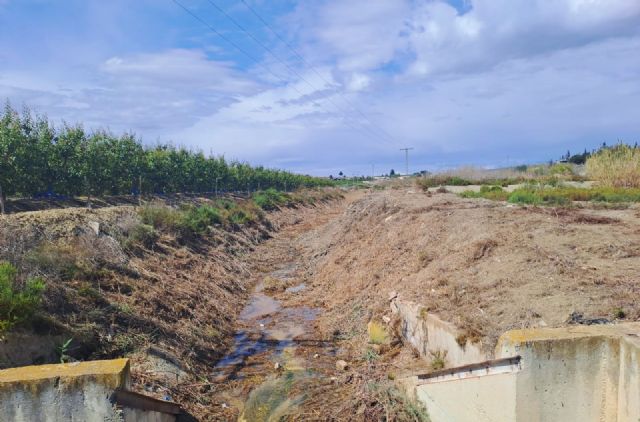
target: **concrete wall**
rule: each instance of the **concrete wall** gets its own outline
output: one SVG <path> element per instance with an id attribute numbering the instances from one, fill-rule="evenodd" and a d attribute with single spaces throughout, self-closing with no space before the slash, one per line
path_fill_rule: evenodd
<path id="1" fill-rule="evenodd" d="M 457 339 L 462 332 L 453 325 L 440 319 L 435 315 L 428 313 L 424 307 L 418 304 L 394 299 L 391 303 L 391 308 L 394 313 L 398 313 L 401 319 L 403 335 L 408 342 L 413 345 L 424 358 L 431 360 L 431 352 L 446 352 L 446 367 L 457 366 L 483 361 L 491 357 L 483 350 L 480 345 L 472 343 L 467 340 L 463 347 L 459 345 Z"/>
<path id="2" fill-rule="evenodd" d="M 482 362 L 495 354 L 496 359 L 521 356 L 521 367 L 498 374 L 493 370 L 482 373 L 464 370 L 447 372 L 442 370 L 442 376 L 412 376 L 399 381 L 411 397 L 416 397 L 427 406 L 433 422 L 460 421 L 526 421 L 563 422 L 567 421 L 594 422 L 640 422 L 640 323 L 588 326 L 576 326 L 509 331 L 500 338 L 494 354 L 486 352 L 477 345 L 467 343 L 463 348 L 456 341 L 459 332 L 453 325 L 442 321 L 416 304 L 395 299 L 391 302 L 392 310 L 401 316 L 403 335 L 425 358 L 430 359 L 430 351 L 447 351 L 447 368 Z"/>
<path id="3" fill-rule="evenodd" d="M 121 415 L 110 402 L 109 398 L 115 389 L 128 387 L 129 381 L 128 375 L 129 363 L 127 359 L 117 359 L 119 360 L 21 367 L 0 371 L 0 415 L 8 421 L 22 422 L 41 421 L 45 422 L 64 421 L 85 421 L 89 422 L 122 421 Z"/>
<path id="4" fill-rule="evenodd" d="M 179 406 L 173 403 L 161 401 L 129 391 L 129 359 L 115 359 L 117 360 L 20 367 L 0 371 L 0 421 L 23 422 L 57 422 L 62 421 L 95 422 L 174 422 L 183 415 Z"/>
<path id="5" fill-rule="evenodd" d="M 572 420 L 602 422 L 631 421 L 636 422 L 640 420 L 640 375 L 639 371 L 640 353 L 640 323 L 588 326 L 576 326 L 552 329 L 517 330 L 504 333 L 496 348 L 496 355 L 505 357 L 517 354 L 522 356 L 522 370 L 517 377 L 516 415 L 519 421 L 565 421 Z"/>
<path id="6" fill-rule="evenodd" d="M 481 422 L 512 422 L 516 420 L 516 378 L 514 373 L 500 374 L 454 380 L 442 381 L 416 386 L 416 396 L 427 408 L 432 422 L 462 422 L 466 421 Z"/>

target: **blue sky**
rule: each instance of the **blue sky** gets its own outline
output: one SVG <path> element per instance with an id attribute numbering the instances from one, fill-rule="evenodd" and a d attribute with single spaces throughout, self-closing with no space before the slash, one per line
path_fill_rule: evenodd
<path id="1" fill-rule="evenodd" d="M 373 163 L 380 172 L 403 168 L 404 156 L 399 147 L 412 146 L 411 170 L 446 168 L 470 164 L 489 166 L 546 161 L 570 149 L 575 152 L 619 139 L 640 141 L 640 2 L 636 0 L 399 0 L 246 0 L 280 35 L 279 39 L 239 0 L 177 0 L 249 54 L 254 62 L 169 0 L 0 0 L 0 97 L 9 99 L 14 106 L 27 105 L 58 121 L 84 122 L 86 127 L 136 132 L 147 144 L 166 141 L 258 164 L 315 174 L 369 174 Z M 224 10 L 274 53 L 275 58 L 230 22 L 212 3 Z"/>

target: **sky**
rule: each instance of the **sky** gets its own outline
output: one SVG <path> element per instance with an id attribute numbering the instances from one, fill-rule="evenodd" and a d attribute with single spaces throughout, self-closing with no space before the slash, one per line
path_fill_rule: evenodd
<path id="1" fill-rule="evenodd" d="M 242 161 L 316 175 L 388 173 L 391 168 L 404 172 L 404 147 L 410 147 L 410 171 L 445 169 L 465 165 L 492 167 L 540 162 L 607 143 L 640 141 L 640 0 L 113 0 L 0 0 L 0 97 L 18 108 L 27 106 L 57 122 L 82 122 L 86 128 L 136 133 L 146 145 L 167 142 Z"/>

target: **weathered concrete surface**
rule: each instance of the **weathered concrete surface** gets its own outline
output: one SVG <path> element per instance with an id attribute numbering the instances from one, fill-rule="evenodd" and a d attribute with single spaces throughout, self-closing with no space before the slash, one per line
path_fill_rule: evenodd
<path id="1" fill-rule="evenodd" d="M 494 365 L 484 372 L 463 367 L 450 369 L 434 375 L 415 376 L 402 381 L 406 389 L 426 405 L 433 422 L 524 421 L 564 422 L 569 421 L 592 422 L 640 422 L 640 323 L 518 330 L 506 332 L 500 339 L 496 348 L 496 359 L 521 356 L 520 367 L 509 370 Z"/>
<path id="2" fill-rule="evenodd" d="M 592 421 L 605 422 L 640 421 L 640 323 L 517 330 L 506 332 L 500 339 L 494 353 L 483 351 L 480 346 L 467 342 L 461 347 L 459 333 L 456 327 L 427 312 L 423 306 L 396 298 L 391 299 L 391 309 L 401 317 L 403 335 L 425 358 L 430 359 L 433 352 L 446 352 L 446 368 L 458 367 L 487 360 L 493 356 L 497 359 L 521 355 L 521 369 L 500 372 L 494 369 L 485 373 L 463 370 L 421 380 L 416 377 L 404 378 L 401 383 L 410 395 L 418 398 L 427 406 L 434 422 L 445 421 L 507 420 L 526 421 Z"/>
<path id="3" fill-rule="evenodd" d="M 487 361 L 477 364 L 466 365 L 461 367 L 442 370 L 420 376 L 416 376 L 414 380 L 416 398 L 427 406 L 432 421 L 465 421 L 469 420 L 493 422 L 510 422 L 516 420 L 516 377 L 521 368 L 520 358 L 508 358 L 507 359 Z M 500 400 L 495 399 L 500 396 Z"/>
<path id="4" fill-rule="evenodd" d="M 403 335 L 408 342 L 415 347 L 422 356 L 429 360 L 434 352 L 446 352 L 445 362 L 447 367 L 459 366 L 471 363 L 480 362 L 491 358 L 490 354 L 483 351 L 481 345 L 465 340 L 461 347 L 459 343 L 461 333 L 453 324 L 443 321 L 436 316 L 427 312 L 426 308 L 416 303 L 392 299 L 391 308 L 394 313 L 398 313 L 401 319 Z"/>
<path id="5" fill-rule="evenodd" d="M 129 387 L 129 359 L 117 359 L 116 360 L 20 367 L 0 371 L 0 421 L 25 422 L 37 421 L 50 422 L 64 421 L 93 422 L 174 422 L 178 420 L 190 420 L 175 403 L 160 401 L 150 397 L 127 391 Z"/>
<path id="6" fill-rule="evenodd" d="M 512 373 L 499 374 L 466 378 L 457 380 L 439 381 L 416 387 L 416 396 L 427 408 L 432 422 L 462 422 L 466 421 L 483 422 L 512 422 L 516 420 L 516 375 Z"/>
<path id="7" fill-rule="evenodd" d="M 640 421 L 640 322 L 611 325 L 587 326 L 573 326 L 564 328 L 519 330 L 509 331 L 501 337 L 496 348 L 496 355 L 504 357 L 517 354 L 522 356 L 523 368 L 517 377 L 516 415 L 518 420 L 562 421 L 569 420 L 609 422 Z"/>
<path id="8" fill-rule="evenodd" d="M 0 415 L 8 421 L 22 422 L 33 421 L 122 421 L 121 415 L 111 403 L 109 399 L 113 391 L 120 388 L 127 388 L 129 384 L 129 361 L 125 359 L 118 360 L 20 367 L 0 371 Z"/>

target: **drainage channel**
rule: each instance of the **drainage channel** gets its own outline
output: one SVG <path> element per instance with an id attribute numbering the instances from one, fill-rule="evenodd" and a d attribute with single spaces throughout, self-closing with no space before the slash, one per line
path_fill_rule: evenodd
<path id="1" fill-rule="evenodd" d="M 318 368 L 326 364 L 326 357 L 336 355 L 333 343 L 314 339 L 314 321 L 320 310 L 304 306 L 288 307 L 265 292 L 263 282 L 256 286 L 248 305 L 241 312 L 238 323 L 239 328 L 234 337 L 234 344 L 230 352 L 219 361 L 214 368 L 214 379 L 219 382 L 251 380 L 256 378 L 263 379 L 250 393 L 242 405 L 240 421 L 262 421 L 277 420 L 284 415 L 295 413 L 295 407 L 305 399 L 303 385 L 319 375 Z M 303 283 L 288 288 L 284 294 L 296 294 L 305 288 Z M 281 271 L 273 273 L 282 276 Z"/>

